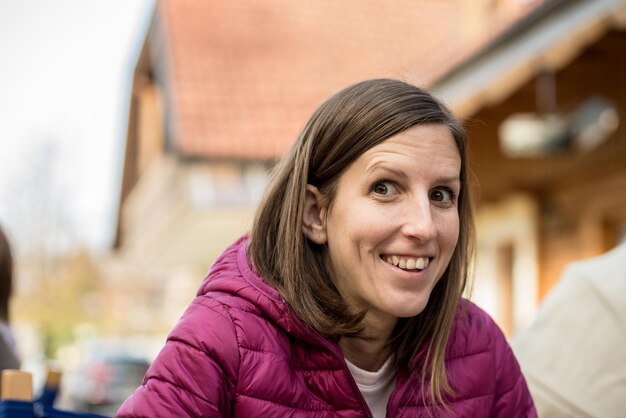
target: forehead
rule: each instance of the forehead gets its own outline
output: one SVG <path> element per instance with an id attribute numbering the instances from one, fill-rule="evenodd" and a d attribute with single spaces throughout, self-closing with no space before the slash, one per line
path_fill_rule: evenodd
<path id="1" fill-rule="evenodd" d="M 417 125 L 395 135 L 369 149 L 355 161 L 367 167 L 372 167 L 387 161 L 399 164 L 410 164 L 419 162 L 421 166 L 436 168 L 440 167 L 455 171 L 459 173 L 461 165 L 461 154 L 454 138 L 449 128 L 442 124 Z"/>

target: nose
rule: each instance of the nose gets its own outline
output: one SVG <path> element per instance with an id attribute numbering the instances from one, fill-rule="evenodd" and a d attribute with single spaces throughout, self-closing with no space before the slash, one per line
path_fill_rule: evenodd
<path id="1" fill-rule="evenodd" d="M 427 241 L 435 238 L 437 234 L 437 230 L 435 222 L 434 222 L 432 210 L 429 199 L 415 199 L 409 203 L 409 206 L 405 212 L 401 229 L 404 236 L 415 238 L 421 241 Z"/>

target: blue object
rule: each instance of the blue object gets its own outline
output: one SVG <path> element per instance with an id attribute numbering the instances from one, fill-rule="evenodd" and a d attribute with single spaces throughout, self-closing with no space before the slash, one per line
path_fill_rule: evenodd
<path id="1" fill-rule="evenodd" d="M 58 394 L 58 388 L 50 388 L 45 386 L 39 398 L 34 403 L 39 404 L 49 407 L 53 407 Z"/>
<path id="2" fill-rule="evenodd" d="M 35 404 L 35 418 L 108 418 L 101 415 L 94 414 L 82 412 L 76 412 L 64 411 L 50 407 L 43 406 L 43 408 L 37 408 L 38 404 Z"/>
<path id="3" fill-rule="evenodd" d="M 35 417 L 34 413 L 33 402 L 18 401 L 8 400 L 0 401 L 0 418 L 33 418 Z"/>
<path id="4" fill-rule="evenodd" d="M 101 415 L 87 413 L 63 411 L 44 404 L 40 402 L 30 402 L 5 400 L 0 402 L 0 418 L 108 418 Z"/>

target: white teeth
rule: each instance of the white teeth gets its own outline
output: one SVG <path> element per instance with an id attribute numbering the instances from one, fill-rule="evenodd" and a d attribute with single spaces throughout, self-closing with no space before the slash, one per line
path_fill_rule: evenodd
<path id="1" fill-rule="evenodd" d="M 409 270 L 413 270 L 415 269 L 422 270 L 428 266 L 429 262 L 429 258 L 425 257 L 401 259 L 395 255 L 390 257 L 388 256 L 384 257 L 384 260 L 388 263 L 398 267 L 402 269 Z"/>
<path id="2" fill-rule="evenodd" d="M 416 264 L 415 267 L 420 270 L 425 268 L 428 264 L 428 258 L 419 258 L 416 260 Z"/>

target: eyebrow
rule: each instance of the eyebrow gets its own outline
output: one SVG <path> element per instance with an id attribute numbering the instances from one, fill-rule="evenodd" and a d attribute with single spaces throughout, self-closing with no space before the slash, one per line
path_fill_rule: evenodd
<path id="1" fill-rule="evenodd" d="M 366 167 L 365 172 L 368 173 L 377 170 L 381 170 L 389 172 L 400 178 L 406 178 L 410 177 L 403 171 L 386 166 L 384 162 L 378 161 L 370 166 Z M 456 182 L 461 183 L 460 177 L 457 175 L 453 176 L 447 177 L 441 177 L 437 179 L 436 183 L 442 183 L 447 184 Z"/>
<path id="2" fill-rule="evenodd" d="M 396 169 L 386 166 L 384 162 L 378 161 L 370 166 L 366 167 L 365 172 L 367 173 L 372 171 L 379 170 L 387 171 L 393 174 L 398 177 L 403 178 L 408 178 L 408 176 L 404 171 Z"/>
<path id="3" fill-rule="evenodd" d="M 437 179 L 437 183 L 447 184 L 452 183 L 461 183 L 460 177 L 458 176 L 453 176 L 449 177 L 445 177 L 439 178 Z"/>

